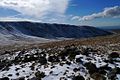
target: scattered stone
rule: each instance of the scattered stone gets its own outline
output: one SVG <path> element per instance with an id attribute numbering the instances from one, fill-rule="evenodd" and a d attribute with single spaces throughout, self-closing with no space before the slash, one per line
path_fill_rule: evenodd
<path id="1" fill-rule="evenodd" d="M 86 79 L 82 76 L 78 75 L 79 76 L 74 76 L 72 80 L 84 80 Z"/>
<path id="2" fill-rule="evenodd" d="M 20 68 L 16 68 L 15 71 L 21 70 L 20 69 Z"/>
<path id="3" fill-rule="evenodd" d="M 81 58 L 76 58 L 76 62 L 79 63 L 83 64 L 83 60 L 82 62 Z"/>
<path id="4" fill-rule="evenodd" d="M 92 74 L 98 71 L 98 70 L 95 64 L 94 64 L 90 62 L 86 63 L 84 65 L 89 72 L 91 74 Z"/>
<path id="5" fill-rule="evenodd" d="M 38 78 L 38 80 L 42 80 L 40 79 L 43 78 L 46 76 L 44 72 L 37 71 L 35 74 L 36 78 Z"/>
<path id="6" fill-rule="evenodd" d="M 16 73 L 17 76 L 19 76 L 19 73 Z"/>
<path id="7" fill-rule="evenodd" d="M 104 70 L 111 71 L 112 69 L 110 66 L 109 68 L 107 63 L 106 65 L 100 67 L 99 70 Z"/>
<path id="8" fill-rule="evenodd" d="M 49 56 L 48 61 L 51 62 L 60 62 L 59 58 L 56 56 Z"/>
<path id="9" fill-rule="evenodd" d="M 11 80 L 7 77 L 2 77 L 4 78 L 0 78 L 0 80 Z"/>
<path id="10" fill-rule="evenodd" d="M 110 60 L 112 58 L 119 58 L 119 53 L 115 52 L 113 52 L 110 54 L 109 55 Z"/>
<path id="11" fill-rule="evenodd" d="M 88 56 L 90 54 L 92 53 L 90 53 L 91 49 L 92 48 L 87 48 L 83 50 L 82 54 Z"/>
<path id="12" fill-rule="evenodd" d="M 13 74 L 8 74 L 9 77 L 13 76 L 11 75 Z"/>
<path id="13" fill-rule="evenodd" d="M 64 77 L 60 77 L 60 80 L 68 80 Z"/>
<path id="14" fill-rule="evenodd" d="M 47 59 L 45 57 L 41 57 L 40 56 L 39 61 L 41 65 L 45 65 L 47 63 Z"/>
<path id="15" fill-rule="evenodd" d="M 78 68 L 74 68 L 73 71 L 76 72 L 81 70 Z"/>
<path id="16" fill-rule="evenodd" d="M 106 79 L 102 74 L 98 73 L 94 73 L 90 76 L 95 80 L 106 80 Z"/>
<path id="17" fill-rule="evenodd" d="M 25 80 L 25 77 L 21 77 L 17 79 L 15 80 Z"/>
<path id="18" fill-rule="evenodd" d="M 28 80 L 40 80 L 38 78 L 34 77 L 32 78 Z"/>
<path id="19" fill-rule="evenodd" d="M 70 61 L 66 61 L 67 66 L 68 65 L 71 65 L 71 62 Z"/>

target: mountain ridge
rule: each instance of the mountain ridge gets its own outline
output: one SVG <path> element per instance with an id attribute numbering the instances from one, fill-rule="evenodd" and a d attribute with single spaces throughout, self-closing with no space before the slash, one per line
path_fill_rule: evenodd
<path id="1" fill-rule="evenodd" d="M 61 39 L 59 40 L 63 39 L 61 40 L 68 39 L 75 39 L 84 38 L 95 37 L 100 36 L 111 35 L 112 33 L 101 29 L 90 26 L 80 26 L 64 24 L 60 24 L 52 23 L 54 24 L 49 23 L 45 23 L 31 22 L 26 21 L 6 22 L 3 21 L 2 23 L 0 20 L 0 41 L 6 41 L 4 40 L 10 41 L 8 40 L 16 41 L 20 41 L 24 40 L 29 41 L 38 41 L 42 39 L 42 42 L 52 40 Z"/>

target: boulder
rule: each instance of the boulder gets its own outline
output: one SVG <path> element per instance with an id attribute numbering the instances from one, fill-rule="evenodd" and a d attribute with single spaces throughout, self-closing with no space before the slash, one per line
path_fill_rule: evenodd
<path id="1" fill-rule="evenodd" d="M 111 52 L 113 53 L 109 54 L 109 58 L 119 58 L 119 53 L 115 52 Z"/>

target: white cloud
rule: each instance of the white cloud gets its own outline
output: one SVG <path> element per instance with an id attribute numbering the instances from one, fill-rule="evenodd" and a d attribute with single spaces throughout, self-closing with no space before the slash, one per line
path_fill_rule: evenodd
<path id="1" fill-rule="evenodd" d="M 92 20 L 98 18 L 103 18 L 107 17 L 112 18 L 120 18 L 120 6 L 116 6 L 112 7 L 106 8 L 102 11 L 104 12 L 94 13 L 93 14 L 81 17 L 79 16 L 80 17 L 76 16 L 78 17 L 73 17 L 72 19 L 81 21 Z"/>
<path id="2" fill-rule="evenodd" d="M 74 16 L 71 18 L 71 20 L 75 20 L 81 18 L 78 16 Z"/>
<path id="3" fill-rule="evenodd" d="M 11 17 L 0 17 L 0 21 L 8 21 L 6 22 L 15 21 L 25 21 L 38 22 L 43 22 L 41 20 L 37 20 L 24 18 Z"/>
<path id="4" fill-rule="evenodd" d="M 12 9 L 18 12 L 19 12 L 24 15 L 27 15 L 38 18 L 51 14 L 64 14 L 68 6 L 69 2 L 69 0 L 1 0 L 0 3 L 0 7 L 2 7 Z"/>

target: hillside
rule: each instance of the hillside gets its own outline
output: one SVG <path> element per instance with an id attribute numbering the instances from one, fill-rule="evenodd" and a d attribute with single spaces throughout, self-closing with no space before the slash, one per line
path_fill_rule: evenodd
<path id="1" fill-rule="evenodd" d="M 8 41 L 9 43 L 9 40 L 14 41 L 36 41 L 45 42 L 52 39 L 71 39 L 86 38 L 99 36 L 103 36 L 113 34 L 111 33 L 94 27 L 88 26 L 77 26 L 73 25 L 59 24 L 55 24 L 43 23 L 27 22 L 22 21 L 20 22 L 0 22 L 0 41 Z"/>
<path id="2" fill-rule="evenodd" d="M 20 80 L 28 80 L 26 79 L 33 80 L 120 80 L 120 37 L 119 33 L 114 35 L 103 37 L 99 37 L 86 39 L 74 40 L 68 40 L 64 41 L 54 42 L 39 44 L 33 44 L 25 46 L 19 47 L 17 50 L 11 51 L 7 48 L 3 48 L 5 49 L 5 52 L 4 53 L 0 55 L 0 79 L 3 80 L 15 79 Z M 9 46 L 9 48 L 14 49 L 15 49 L 15 46 Z"/>

